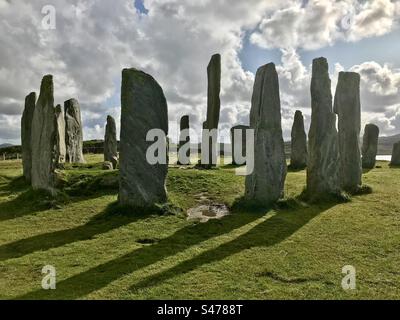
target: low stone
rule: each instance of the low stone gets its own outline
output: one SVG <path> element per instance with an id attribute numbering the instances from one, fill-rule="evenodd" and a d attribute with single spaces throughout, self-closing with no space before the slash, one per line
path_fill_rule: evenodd
<path id="1" fill-rule="evenodd" d="M 105 130 L 104 149 L 104 161 L 109 162 L 111 162 L 114 169 L 118 168 L 117 167 L 118 161 L 118 152 L 117 147 L 118 149 L 117 140 L 117 133 L 115 120 L 111 115 L 107 116 L 107 122 Z"/>
<path id="2" fill-rule="evenodd" d="M 375 166 L 378 147 L 379 133 L 379 127 L 373 124 L 366 124 L 364 132 L 362 150 L 362 167 L 366 169 L 373 169 Z"/>
<path id="3" fill-rule="evenodd" d="M 113 166 L 112 162 L 108 161 L 104 161 L 106 162 L 103 162 L 102 167 L 103 170 L 113 170 Z"/>
<path id="4" fill-rule="evenodd" d="M 306 168 L 307 164 L 307 159 L 308 155 L 307 150 L 307 136 L 305 132 L 304 119 L 303 115 L 301 111 L 297 110 L 295 113 L 294 120 L 291 133 L 291 155 L 290 168 L 293 169 L 298 170 Z"/>
<path id="5" fill-rule="evenodd" d="M 178 160 L 177 164 L 180 165 L 189 165 L 190 163 L 190 139 L 189 132 L 188 132 L 190 128 L 189 121 L 189 115 L 185 115 L 181 117 L 180 124 L 180 134 L 178 148 Z M 186 153 L 183 153 L 183 159 L 179 152 L 184 145 L 187 149 Z M 189 143 L 189 148 L 188 146 Z"/>
<path id="6" fill-rule="evenodd" d="M 393 147 L 393 149 L 391 161 L 390 165 L 393 166 L 400 166 L 400 141 L 396 143 L 395 143 Z"/>

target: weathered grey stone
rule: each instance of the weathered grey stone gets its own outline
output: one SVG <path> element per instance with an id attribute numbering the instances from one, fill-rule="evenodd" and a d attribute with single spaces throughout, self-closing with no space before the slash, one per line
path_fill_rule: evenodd
<path id="1" fill-rule="evenodd" d="M 246 130 L 250 129 L 250 126 L 244 125 L 238 125 L 233 127 L 232 127 L 230 131 L 231 140 L 232 154 L 232 164 L 235 165 L 243 165 L 246 163 L 240 163 L 239 159 L 237 159 L 235 153 L 240 152 L 243 157 L 247 156 L 246 155 Z M 237 131 L 241 132 L 241 145 L 240 147 L 238 141 L 235 140 L 235 136 L 234 132 L 239 132 Z M 241 150 L 239 152 L 238 150 L 239 146 Z"/>
<path id="2" fill-rule="evenodd" d="M 65 133 L 65 122 L 64 113 L 62 108 L 61 105 L 57 105 L 55 109 L 56 123 L 57 132 L 56 141 L 56 149 L 57 155 L 56 159 L 57 161 L 57 165 L 63 163 L 65 163 L 66 154 Z"/>
<path id="3" fill-rule="evenodd" d="M 185 154 L 185 159 L 181 159 L 180 154 L 179 156 L 179 151 L 184 144 L 187 147 L 190 142 L 190 136 L 188 135 L 188 131 L 190 128 L 189 119 L 189 115 L 185 115 L 181 117 L 180 122 L 180 135 L 178 147 L 178 164 L 181 165 L 183 164 L 186 165 L 190 164 L 190 145 Z"/>
<path id="4" fill-rule="evenodd" d="M 220 101 L 221 79 L 221 58 L 220 54 L 216 54 L 211 57 L 211 59 L 207 68 L 208 86 L 207 114 L 207 118 L 203 125 L 203 129 L 211 130 L 218 129 L 219 120 L 220 114 Z M 217 139 L 212 139 L 210 136 L 209 141 L 209 148 L 202 148 L 202 152 L 208 152 L 208 161 L 202 161 L 201 165 L 206 168 L 210 168 L 216 165 L 217 159 Z M 203 140 L 207 138 L 203 138 Z"/>
<path id="5" fill-rule="evenodd" d="M 259 68 L 257 72 L 253 92 L 251 109 L 250 114 L 250 127 L 255 130 L 254 161 L 254 171 L 246 177 L 245 190 L 246 198 L 268 206 L 283 196 L 284 186 L 287 170 L 281 124 L 281 106 L 280 101 L 278 76 L 274 64 L 272 63 Z"/>
<path id="6" fill-rule="evenodd" d="M 27 182 L 31 182 L 32 157 L 31 134 L 32 136 L 32 124 L 36 102 L 36 93 L 32 91 L 25 99 L 25 105 L 23 113 L 21 120 L 21 142 L 22 154 L 23 174 Z"/>
<path id="7" fill-rule="evenodd" d="M 153 77 L 141 71 L 134 69 L 123 69 L 122 74 L 121 103 L 121 126 L 120 149 L 120 178 L 119 201 L 122 205 L 127 205 L 135 207 L 150 207 L 158 203 L 164 203 L 167 199 L 167 194 L 165 184 L 168 168 L 168 164 L 150 164 L 146 157 L 146 152 L 153 142 L 146 140 L 146 136 L 150 130 L 155 129 L 162 130 L 167 136 L 168 130 L 168 116 L 167 103 L 162 89 Z M 166 139 L 162 141 L 166 149 Z"/>
<path id="8" fill-rule="evenodd" d="M 362 183 L 362 170 L 360 146 L 361 114 L 360 91 L 360 74 L 353 72 L 340 72 L 335 95 L 334 106 L 334 111 L 338 116 L 339 151 L 340 163 L 339 175 L 341 188 L 346 191 L 353 192 L 357 191 L 360 187 Z"/>
<path id="9" fill-rule="evenodd" d="M 64 105 L 65 119 L 65 126 L 66 162 L 71 163 L 86 163 L 83 154 L 83 139 L 82 126 L 80 106 L 76 99 L 72 99 L 65 101 Z"/>
<path id="10" fill-rule="evenodd" d="M 392 156 L 390 165 L 393 166 L 400 166 L 400 141 L 396 143 L 393 146 Z"/>
<path id="11" fill-rule="evenodd" d="M 308 139 L 308 144 L 307 183 L 307 192 L 310 198 L 317 198 L 331 194 L 338 194 L 340 191 L 339 178 L 339 155 L 338 134 L 336 128 L 336 116 L 332 111 L 331 81 L 329 77 L 328 66 L 328 62 L 324 57 L 313 60 L 311 89 L 312 111 L 311 122 Z"/>
<path id="12" fill-rule="evenodd" d="M 117 135 L 116 124 L 115 120 L 112 116 L 108 115 L 107 118 L 107 122 L 105 130 L 104 149 L 104 161 L 107 162 L 107 161 L 112 163 L 113 168 L 116 169 L 118 162 L 118 154 Z"/>
<path id="13" fill-rule="evenodd" d="M 307 164 L 307 159 L 308 155 L 307 150 L 307 136 L 305 132 L 304 119 L 303 115 L 301 111 L 297 110 L 295 113 L 294 120 L 291 133 L 291 156 L 290 167 L 293 169 L 302 169 L 306 168 Z"/>
<path id="14" fill-rule="evenodd" d="M 56 151 L 56 138 L 57 134 L 56 129 L 56 123 L 54 103 L 54 98 L 53 77 L 50 75 L 46 75 L 43 79 L 41 84 L 40 93 L 35 109 L 32 124 L 32 138 L 31 142 L 32 148 L 32 168 L 31 173 L 32 181 L 32 187 L 35 189 L 41 189 L 46 190 L 55 195 L 55 173 L 57 152 Z"/>
<path id="15" fill-rule="evenodd" d="M 103 161 L 102 168 L 104 170 L 113 170 L 114 168 L 113 163 L 109 161 L 105 161 L 104 163 Z"/>
<path id="16" fill-rule="evenodd" d="M 367 124 L 365 127 L 364 132 L 362 150 L 362 167 L 366 169 L 373 169 L 375 166 L 378 147 L 379 131 L 379 127 L 373 124 Z"/>

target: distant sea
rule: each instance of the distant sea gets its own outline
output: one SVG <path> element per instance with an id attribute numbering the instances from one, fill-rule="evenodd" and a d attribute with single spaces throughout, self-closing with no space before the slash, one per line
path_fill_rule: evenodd
<path id="1" fill-rule="evenodd" d="M 377 155 L 376 160 L 383 161 L 391 161 L 391 155 Z"/>

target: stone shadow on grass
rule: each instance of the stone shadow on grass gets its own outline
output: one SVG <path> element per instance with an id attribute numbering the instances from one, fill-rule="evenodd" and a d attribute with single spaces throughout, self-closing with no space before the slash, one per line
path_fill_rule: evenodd
<path id="1" fill-rule="evenodd" d="M 38 190 L 33 190 L 23 177 L 9 178 L 2 176 L 0 177 L 9 181 L 7 184 L 3 184 L 0 188 L 0 194 L 11 196 L 14 194 L 19 194 L 11 200 L 0 203 L 0 222 L 36 214 L 36 213 L 52 209 L 59 209 L 66 205 L 96 198 L 107 195 L 113 195 L 118 193 L 118 182 L 106 180 L 111 174 L 103 174 L 99 176 L 91 176 L 85 175 L 86 179 L 82 179 L 83 175 L 77 175 L 74 180 L 60 188 L 60 191 L 56 197 L 49 195 L 46 191 Z"/>
<path id="2" fill-rule="evenodd" d="M 44 290 L 40 289 L 15 298 L 18 299 L 78 299 L 102 288 L 128 274 L 149 266 L 162 260 L 175 255 L 191 247 L 210 239 L 230 232 L 235 229 L 239 228 L 258 219 L 266 214 L 265 210 L 263 213 L 235 214 L 229 216 L 222 220 L 211 220 L 207 223 L 191 224 L 175 232 L 174 234 L 151 245 L 147 245 L 133 251 L 121 257 L 94 267 L 85 272 L 73 276 L 63 281 L 57 282 L 57 290 Z"/>
<path id="3" fill-rule="evenodd" d="M 116 201 L 107 207 L 104 211 L 92 217 L 90 221 L 83 225 L 71 229 L 67 229 L 38 235 L 20 240 L 0 246 L 0 261 L 17 258 L 39 251 L 43 251 L 63 246 L 75 242 L 89 240 L 96 236 L 121 227 L 139 220 L 144 219 L 149 217 L 149 213 L 143 211 L 134 214 L 126 208 L 120 207 Z"/>
<path id="4" fill-rule="evenodd" d="M 256 226 L 246 233 L 216 248 L 205 252 L 190 260 L 185 261 L 170 269 L 148 277 L 139 282 L 130 288 L 132 292 L 136 293 L 139 290 L 147 288 L 168 280 L 178 275 L 182 275 L 198 268 L 204 265 L 220 261 L 230 256 L 238 253 L 244 250 L 256 247 L 269 247 L 277 244 L 288 238 L 314 218 L 323 212 L 333 207 L 337 203 L 331 203 L 315 205 L 310 207 L 303 204 L 294 199 L 290 199 L 287 201 L 282 201 L 277 204 L 278 209 L 277 213 Z"/>
<path id="5" fill-rule="evenodd" d="M 78 299 L 102 288 L 122 277 L 151 265 L 210 239 L 230 232 L 265 216 L 268 212 L 257 206 L 253 212 L 245 212 L 235 211 L 232 215 L 220 220 L 211 220 L 207 223 L 188 226 L 179 230 L 174 234 L 152 245 L 140 248 L 114 260 L 104 263 L 84 272 L 57 283 L 57 290 L 37 290 L 18 297 L 16 299 Z M 221 260 L 246 249 L 258 246 L 271 246 L 284 240 L 293 234 L 316 216 L 333 206 L 333 203 L 319 206 L 286 209 L 281 211 L 257 225 L 248 232 L 216 248 L 203 253 L 193 259 L 181 263 L 177 266 L 155 275 L 146 278 L 132 287 L 132 291 L 150 286 L 161 281 L 165 281 L 178 275 L 189 272 L 203 265 Z"/>

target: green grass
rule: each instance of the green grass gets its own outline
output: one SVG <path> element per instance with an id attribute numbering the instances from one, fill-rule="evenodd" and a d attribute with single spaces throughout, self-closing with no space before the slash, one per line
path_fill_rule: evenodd
<path id="1" fill-rule="evenodd" d="M 400 295 L 400 169 L 390 168 L 386 162 L 379 163 L 379 168 L 364 173 L 364 183 L 372 187 L 374 193 L 355 196 L 347 203 L 323 203 L 308 205 L 295 200 L 301 193 L 305 184 L 305 171 L 289 172 L 285 189 L 287 199 L 271 209 L 247 208 L 238 202 L 244 191 L 244 177 L 235 176 L 233 167 L 227 166 L 210 171 L 189 169 L 170 168 L 167 182 L 171 207 L 181 210 L 166 210 L 166 214 L 133 212 L 117 208 L 116 172 L 101 171 L 99 156 L 88 156 L 89 164 L 76 167 L 67 166 L 63 174 L 64 191 L 55 199 L 31 190 L 21 178 L 21 164 L 17 161 L 0 161 L 0 299 L 286 299 L 398 299 Z M 198 204 L 200 195 L 214 202 L 227 204 L 233 211 L 232 216 L 202 224 L 186 221 L 185 211 Z M 48 291 L 41 289 L 41 268 L 46 265 L 54 265 L 57 271 L 57 289 Z M 353 265 L 357 271 L 357 290 L 345 291 L 341 288 L 342 269 L 346 265 Z"/>

